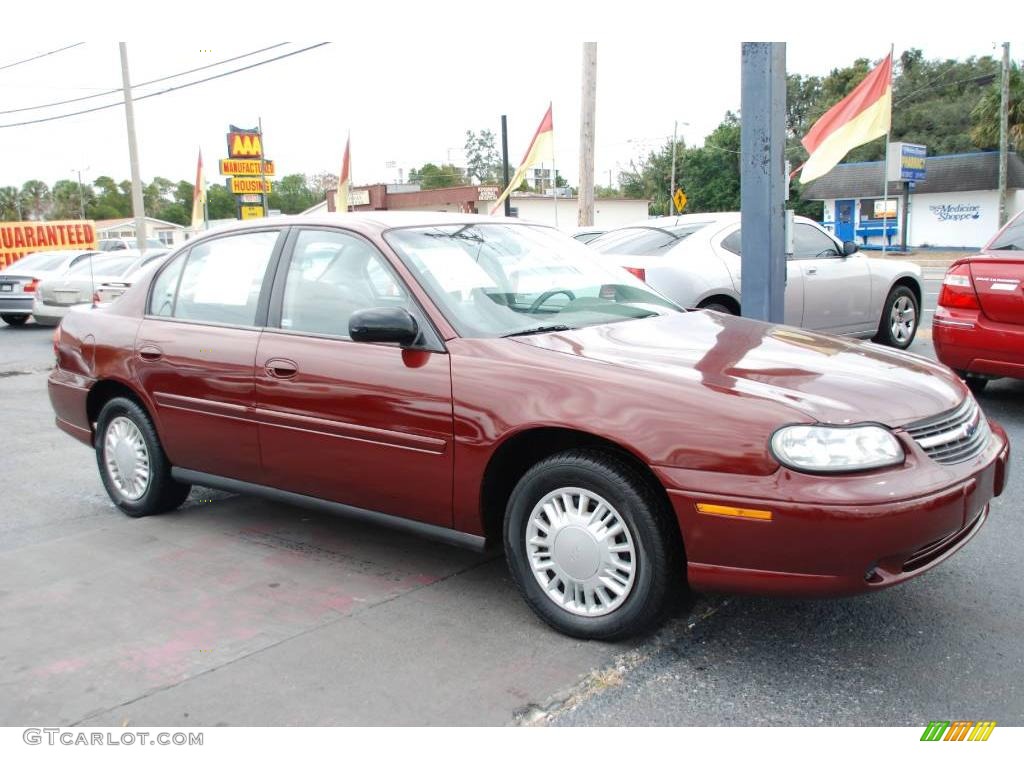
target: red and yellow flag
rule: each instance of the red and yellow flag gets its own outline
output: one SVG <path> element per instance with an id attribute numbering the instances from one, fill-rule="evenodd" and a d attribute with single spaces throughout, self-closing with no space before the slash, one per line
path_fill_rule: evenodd
<path id="1" fill-rule="evenodd" d="M 205 210 L 206 194 L 201 151 L 199 152 L 195 185 L 194 189 L 191 226 L 194 231 L 205 227 Z"/>
<path id="2" fill-rule="evenodd" d="M 803 166 L 799 181 L 806 183 L 827 173 L 844 158 L 850 150 L 880 136 L 886 135 L 890 131 L 892 100 L 892 54 L 890 53 L 852 92 L 825 113 L 812 127 L 802 142 L 810 156 Z"/>
<path id="3" fill-rule="evenodd" d="M 501 207 L 505 199 L 512 190 L 519 187 L 529 168 L 553 158 L 553 127 L 552 106 L 549 102 L 549 107 L 542 120 L 521 163 L 512 177 L 508 186 L 502 193 L 489 211 L 491 215 L 495 214 Z"/>
<path id="4" fill-rule="evenodd" d="M 347 212 L 349 207 L 350 167 L 350 137 L 347 137 L 336 195 L 335 204 L 335 212 Z"/>

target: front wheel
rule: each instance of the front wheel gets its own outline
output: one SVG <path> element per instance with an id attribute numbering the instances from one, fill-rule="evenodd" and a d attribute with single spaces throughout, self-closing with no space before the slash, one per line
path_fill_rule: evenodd
<path id="1" fill-rule="evenodd" d="M 903 285 L 892 288 L 884 304 L 879 329 L 874 339 L 875 342 L 899 349 L 907 349 L 914 339 L 919 323 L 919 308 L 917 299 L 910 289 Z"/>
<path id="2" fill-rule="evenodd" d="M 957 371 L 958 375 L 963 379 L 965 383 L 972 392 L 976 394 L 979 394 L 985 390 L 990 379 L 980 376 L 976 376 L 963 371 Z"/>
<path id="3" fill-rule="evenodd" d="M 12 326 L 22 326 L 27 322 L 29 317 L 28 315 L 9 314 L 0 314 L 0 318 L 5 323 Z"/>
<path id="4" fill-rule="evenodd" d="M 675 521 L 646 480 L 615 455 L 598 450 L 570 450 L 552 456 L 533 466 L 519 481 L 509 499 L 504 528 L 504 544 L 510 572 L 522 596 L 539 617 L 559 631 L 578 638 L 612 640 L 636 634 L 654 625 L 664 614 L 673 585 L 682 581 L 682 549 Z"/>
<path id="5" fill-rule="evenodd" d="M 176 509 L 190 493 L 190 486 L 176 482 L 171 476 L 170 467 L 151 421 L 145 410 L 132 400 L 124 397 L 115 397 L 105 404 L 98 417 L 95 448 L 98 466 L 102 481 L 112 501 L 126 514 L 132 517 L 140 517 Z"/>

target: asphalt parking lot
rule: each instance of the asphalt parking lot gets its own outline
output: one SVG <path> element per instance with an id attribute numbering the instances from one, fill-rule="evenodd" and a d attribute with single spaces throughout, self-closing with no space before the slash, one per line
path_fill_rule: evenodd
<path id="1" fill-rule="evenodd" d="M 54 428 L 45 386 L 52 330 L 0 327 L 0 432 L 5 439 L 0 546 L 0 724 L 102 725 L 489 724 L 532 722 L 567 724 L 764 725 L 768 724 L 915 725 L 934 719 L 993 719 L 1004 725 L 1024 725 L 1024 511 L 1020 451 L 1015 452 L 1009 489 L 994 503 L 990 521 L 970 545 L 948 562 L 903 586 L 874 595 L 833 602 L 694 596 L 677 605 L 674 618 L 654 636 L 622 644 L 586 643 L 562 637 L 539 623 L 516 595 L 502 561 L 341 518 L 254 499 L 197 489 L 182 508 L 168 515 L 132 521 L 109 505 L 90 451 Z M 1024 438 L 1024 381 L 996 381 L 980 399 L 985 411 L 1002 422 L 1016 445 Z M 930 313 L 912 351 L 930 355 Z M 925 310 L 933 309 L 941 272 L 929 273 Z"/>

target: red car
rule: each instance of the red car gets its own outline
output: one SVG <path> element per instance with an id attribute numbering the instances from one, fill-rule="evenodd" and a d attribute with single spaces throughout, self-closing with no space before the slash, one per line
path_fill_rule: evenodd
<path id="1" fill-rule="evenodd" d="M 789 595 L 828 596 L 872 591 L 905 581 L 949 557 L 977 533 L 1006 481 L 1009 446 L 1003 429 L 986 419 L 963 382 L 945 367 L 898 351 L 713 312 L 682 310 L 624 271 L 596 263 L 586 247 L 547 227 L 488 217 L 394 214 L 274 218 L 208 234 L 191 242 L 107 307 L 69 312 L 55 338 L 57 361 L 48 386 L 59 428 L 94 448 L 100 474 L 112 501 L 132 517 L 167 511 L 183 503 L 193 483 L 386 520 L 468 545 L 503 544 L 512 575 L 529 605 L 549 624 L 576 637 L 612 638 L 638 632 L 657 620 L 675 587 Z"/>
<path id="2" fill-rule="evenodd" d="M 959 372 L 975 392 L 983 390 L 990 379 L 1006 376 L 1024 379 L 1024 211 L 1004 226 L 1000 231 L 979 253 L 957 261 L 949 268 L 944 279 L 933 324 L 933 342 L 939 359 Z"/>

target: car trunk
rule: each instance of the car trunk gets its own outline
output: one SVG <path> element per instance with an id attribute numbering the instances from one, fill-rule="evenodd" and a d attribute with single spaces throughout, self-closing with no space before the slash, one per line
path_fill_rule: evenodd
<path id="1" fill-rule="evenodd" d="M 998 322 L 1024 324 L 1024 258 L 1009 258 L 1001 256 L 996 258 L 971 260 L 970 265 L 972 279 L 982 310 L 986 316 Z"/>

